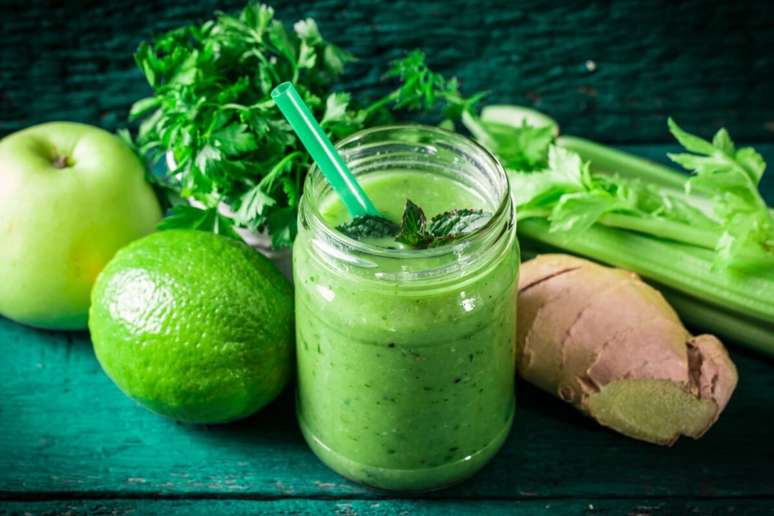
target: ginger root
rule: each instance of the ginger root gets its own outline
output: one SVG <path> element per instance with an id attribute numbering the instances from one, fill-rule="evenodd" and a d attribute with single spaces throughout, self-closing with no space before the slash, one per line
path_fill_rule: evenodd
<path id="1" fill-rule="evenodd" d="M 691 336 L 681 323 L 675 312 L 658 291 L 646 284 L 635 273 L 606 267 L 570 255 L 547 254 L 522 264 L 519 281 L 517 366 L 520 375 L 528 381 L 568 402 L 600 423 L 630 437 L 662 445 L 671 445 L 682 435 L 697 438 L 704 434 L 717 419 L 731 397 L 737 382 L 737 371 L 721 342 L 712 335 Z"/>

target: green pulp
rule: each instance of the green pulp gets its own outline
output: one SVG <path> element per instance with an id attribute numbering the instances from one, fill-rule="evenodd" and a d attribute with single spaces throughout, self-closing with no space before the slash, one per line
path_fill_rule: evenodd
<path id="1" fill-rule="evenodd" d="M 302 226 L 294 247 L 298 376 L 298 417 L 307 442 L 324 462 L 347 478 L 380 488 L 413 491 L 443 487 L 472 475 L 492 457 L 508 434 L 514 411 L 515 288 L 518 270 L 518 249 L 511 233 L 493 258 L 477 262 L 451 275 L 419 282 L 380 279 L 379 272 L 400 270 L 407 260 L 422 260 L 425 267 L 461 259 L 453 251 L 439 256 L 376 259 L 374 271 L 332 262 L 315 249 L 313 232 Z M 408 197 L 425 209 L 428 216 L 454 208 L 467 207 L 495 210 L 473 191 L 448 177 L 408 171 L 373 174 L 361 183 L 381 213 L 397 221 Z M 348 219 L 345 211 L 333 196 L 320 202 L 320 215 L 332 227 Z"/>

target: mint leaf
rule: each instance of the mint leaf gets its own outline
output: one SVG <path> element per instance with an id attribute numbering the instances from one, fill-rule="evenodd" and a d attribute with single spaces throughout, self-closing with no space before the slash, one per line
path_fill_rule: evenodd
<path id="1" fill-rule="evenodd" d="M 485 225 L 491 218 L 491 214 L 479 209 L 455 209 L 434 216 L 428 225 L 428 231 L 433 238 L 437 239 L 439 238 L 458 237 L 464 234 L 476 231 Z"/>
<path id="2" fill-rule="evenodd" d="M 488 223 L 491 218 L 491 214 L 477 209 L 455 209 L 437 215 L 432 218 L 428 228 L 432 238 L 427 247 L 437 247 L 448 244 L 473 232 L 479 229 Z"/>
<path id="3" fill-rule="evenodd" d="M 416 248 L 437 247 L 451 242 L 483 227 L 491 218 L 491 214 L 477 209 L 454 209 L 436 215 L 428 222 L 422 209 L 412 201 L 407 200 L 403 215 L 401 230 L 395 240 Z"/>
<path id="4" fill-rule="evenodd" d="M 432 238 L 427 232 L 426 227 L 426 218 L 423 210 L 417 205 L 410 200 L 407 200 L 403 212 L 401 228 L 399 233 L 396 237 L 397 241 L 411 246 L 420 248 L 425 247 L 429 244 Z"/>
<path id="5" fill-rule="evenodd" d="M 361 240 L 367 238 L 380 238 L 396 236 L 400 230 L 399 225 L 387 219 L 378 216 L 370 215 L 363 215 L 357 217 L 346 223 L 340 225 L 336 227 L 337 230 L 353 239 Z"/>

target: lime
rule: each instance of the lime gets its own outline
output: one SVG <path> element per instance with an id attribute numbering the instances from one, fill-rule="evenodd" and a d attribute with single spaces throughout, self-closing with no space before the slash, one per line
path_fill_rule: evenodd
<path id="1" fill-rule="evenodd" d="M 263 407 L 280 393 L 290 377 L 293 336 L 293 301 L 291 285 L 269 260 L 241 242 L 201 231 L 171 230 L 155 233 L 134 242 L 117 253 L 100 274 L 93 289 L 89 325 L 96 355 L 105 372 L 127 395 L 154 412 L 180 421 L 198 423 L 220 423 L 242 418 Z"/>

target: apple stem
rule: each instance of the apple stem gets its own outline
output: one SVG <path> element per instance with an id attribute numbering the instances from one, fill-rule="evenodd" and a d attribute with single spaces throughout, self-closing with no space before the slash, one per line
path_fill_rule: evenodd
<path id="1" fill-rule="evenodd" d="M 60 155 L 54 160 L 53 165 L 57 168 L 61 169 L 66 168 L 70 166 L 70 162 L 68 157 L 64 155 Z"/>

